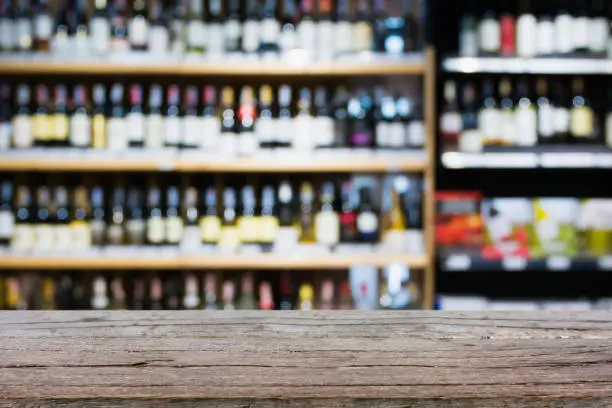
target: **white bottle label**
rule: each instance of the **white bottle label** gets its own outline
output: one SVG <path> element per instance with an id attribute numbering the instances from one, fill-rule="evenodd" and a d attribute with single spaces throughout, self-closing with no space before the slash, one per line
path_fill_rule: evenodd
<path id="1" fill-rule="evenodd" d="M 275 129 L 275 122 L 272 118 L 268 117 L 261 117 L 257 119 L 255 127 L 256 131 L 257 138 L 259 142 L 260 146 L 265 143 L 271 143 L 276 140 Z"/>
<path id="2" fill-rule="evenodd" d="M 55 236 L 54 241 L 55 249 L 59 250 L 64 251 L 71 249 L 72 238 L 70 226 L 66 225 L 61 225 L 59 226 L 55 226 L 54 229 Z"/>
<path id="3" fill-rule="evenodd" d="M 176 244 L 180 243 L 183 236 L 183 230 L 184 226 L 183 221 L 181 217 L 168 217 L 166 219 L 165 234 L 167 242 L 172 244 Z"/>
<path id="4" fill-rule="evenodd" d="M 0 238 L 4 239 L 8 239 L 12 238 L 14 232 L 15 222 L 15 218 L 13 213 L 9 211 L 0 211 Z"/>
<path id="5" fill-rule="evenodd" d="M 47 14 L 37 14 L 35 22 L 35 39 L 49 40 L 52 35 L 52 21 L 51 17 Z"/>
<path id="6" fill-rule="evenodd" d="M 164 135 L 164 121 L 163 117 L 159 114 L 152 114 L 147 116 L 146 123 L 146 147 L 152 149 L 158 149 L 163 147 L 165 138 Z"/>
<path id="7" fill-rule="evenodd" d="M 519 17 L 517 24 L 517 56 L 524 58 L 533 58 L 536 54 L 538 41 L 537 40 L 537 21 L 534 15 L 530 14 L 524 14 Z"/>
<path id="8" fill-rule="evenodd" d="M 561 107 L 556 107 L 554 110 L 554 128 L 556 133 L 565 133 L 569 132 L 570 128 L 570 113 L 569 109 Z"/>
<path id="9" fill-rule="evenodd" d="M 245 52 L 250 53 L 254 53 L 259 50 L 260 40 L 260 25 L 258 21 L 248 20 L 244 22 L 243 28 L 242 47 Z"/>
<path id="10" fill-rule="evenodd" d="M 552 55 L 555 51 L 555 26 L 553 22 L 549 20 L 543 20 L 538 23 L 537 30 L 537 55 Z"/>
<path id="11" fill-rule="evenodd" d="M 25 250 L 29 250 L 33 248 L 35 244 L 35 228 L 27 224 L 16 224 L 14 230 L 13 236 L 11 242 L 11 248 L 17 250 L 21 251 Z"/>
<path id="12" fill-rule="evenodd" d="M 483 52 L 491 53 L 495 53 L 499 52 L 500 48 L 500 43 L 501 39 L 500 32 L 500 27 L 499 22 L 495 19 L 487 18 L 481 22 L 479 26 L 480 46 Z"/>
<path id="13" fill-rule="evenodd" d="M 207 54 L 217 56 L 224 54 L 224 29 L 222 24 L 218 23 L 211 23 L 208 27 L 209 34 L 207 40 Z"/>
<path id="14" fill-rule="evenodd" d="M 148 241 L 154 244 L 159 244 L 164 242 L 165 236 L 165 223 L 162 217 L 156 216 L 158 217 L 150 217 L 147 221 L 147 237 Z"/>
<path id="15" fill-rule="evenodd" d="M 527 108 L 519 108 L 515 114 L 515 118 L 517 126 L 516 130 L 517 132 L 517 144 L 520 146 L 535 146 L 537 143 L 537 117 L 535 109 Z"/>
<path id="16" fill-rule="evenodd" d="M 294 127 L 294 122 L 292 118 L 286 117 L 281 117 L 276 120 L 277 132 L 277 140 L 281 143 L 287 144 L 287 143 L 291 146 L 293 141 Z"/>
<path id="17" fill-rule="evenodd" d="M 92 234 L 90 226 L 84 222 L 79 222 L 70 225 L 70 241 L 69 248 L 73 249 L 82 250 L 86 250 L 92 247 Z"/>
<path id="18" fill-rule="evenodd" d="M 458 141 L 458 147 L 459 151 L 466 152 L 477 153 L 482 151 L 483 144 L 483 140 L 482 135 L 479 130 L 464 130 L 460 135 Z"/>
<path id="19" fill-rule="evenodd" d="M 327 61 L 333 59 L 335 49 L 334 42 L 329 39 L 335 38 L 334 27 L 333 22 L 329 21 L 319 21 L 316 26 L 316 40 L 317 42 L 316 46 L 317 54 L 317 59 Z"/>
<path id="20" fill-rule="evenodd" d="M 283 29 L 280 35 L 278 43 L 279 43 L 279 47 L 282 52 L 289 52 L 297 48 L 298 44 L 297 34 L 295 28 L 293 27 L 290 29 Z"/>
<path id="21" fill-rule="evenodd" d="M 599 16 L 590 20 L 588 35 L 588 42 L 590 51 L 596 53 L 606 53 L 608 39 L 610 28 L 610 21 L 604 16 Z"/>
<path id="22" fill-rule="evenodd" d="M 494 108 L 484 108 L 479 112 L 478 119 L 480 132 L 482 133 L 483 140 L 485 143 L 490 142 L 488 143 L 494 142 L 500 139 L 501 132 L 500 125 L 500 119 L 499 115 L 500 111 Z"/>
<path id="23" fill-rule="evenodd" d="M 107 146 L 109 150 L 114 151 L 121 151 L 127 149 L 128 145 L 126 123 L 124 118 L 111 117 L 107 123 Z"/>
<path id="24" fill-rule="evenodd" d="M 406 128 L 402 122 L 393 122 L 388 125 L 388 137 L 387 141 L 389 147 L 401 148 L 406 146 L 407 138 L 406 132 Z"/>
<path id="25" fill-rule="evenodd" d="M 262 21 L 261 26 L 261 42 L 265 44 L 276 44 L 278 41 L 280 30 L 280 26 L 277 20 L 268 18 Z"/>
<path id="26" fill-rule="evenodd" d="M 341 21 L 336 24 L 336 36 L 334 40 L 335 54 L 338 55 L 347 53 L 351 52 L 352 48 L 352 33 L 351 24 L 347 21 Z"/>
<path id="27" fill-rule="evenodd" d="M 0 152 L 2 151 L 6 151 L 10 149 L 12 129 L 11 123 L 9 122 L 3 122 L 5 123 L 0 123 Z"/>
<path id="28" fill-rule="evenodd" d="M 463 124 L 461 115 L 457 112 L 447 112 L 441 115 L 440 126 L 442 134 L 459 134 L 463 128 Z"/>
<path id="29" fill-rule="evenodd" d="M 582 137 L 588 137 L 592 136 L 593 132 L 594 124 L 594 119 L 593 110 L 588 107 L 576 107 L 571 110 L 570 119 L 570 129 L 573 136 Z"/>
<path id="30" fill-rule="evenodd" d="M 314 137 L 314 142 L 316 147 L 328 147 L 333 145 L 335 140 L 334 129 L 334 123 L 331 117 L 324 116 L 322 117 L 318 117 L 312 118 L 312 125 L 311 136 Z"/>
<path id="31" fill-rule="evenodd" d="M 34 245 L 37 250 L 49 250 L 53 249 L 55 236 L 54 232 L 54 228 L 49 224 L 39 224 L 34 226 L 34 232 L 35 235 L 34 239 L 35 241 Z"/>
<path id="32" fill-rule="evenodd" d="M 299 23 L 297 31 L 298 41 L 298 47 L 303 50 L 309 52 L 313 57 L 316 49 L 316 34 L 315 23 L 311 20 L 304 20 Z"/>
<path id="33" fill-rule="evenodd" d="M 415 148 L 420 148 L 424 147 L 425 143 L 426 135 L 425 127 L 423 122 L 419 120 L 413 120 L 408 124 L 407 131 L 407 138 L 408 146 Z"/>
<path id="34" fill-rule="evenodd" d="M 203 21 L 197 20 L 190 20 L 187 25 L 187 43 L 188 47 L 203 48 L 206 43 L 207 32 L 206 34 L 206 26 Z"/>
<path id="35" fill-rule="evenodd" d="M 183 146 L 190 147 L 200 147 L 203 136 L 202 130 L 200 126 L 201 122 L 199 117 L 191 115 L 183 117 L 183 138 L 182 140 Z"/>
<path id="36" fill-rule="evenodd" d="M 202 117 L 200 120 L 200 126 L 202 134 L 201 147 L 208 152 L 217 152 L 219 148 L 219 140 L 221 124 L 219 118 L 215 117 Z"/>
<path id="37" fill-rule="evenodd" d="M 585 16 L 580 16 L 582 17 L 575 18 L 573 22 L 573 33 L 574 49 L 587 49 L 589 44 L 589 26 L 590 20 Z"/>
<path id="38" fill-rule="evenodd" d="M 32 44 L 31 45 L 32 37 L 32 21 L 27 18 L 20 18 L 16 19 L 15 28 L 17 40 L 17 45 L 22 48 L 29 48 Z"/>
<path id="39" fill-rule="evenodd" d="M 28 115 L 16 115 L 13 120 L 13 145 L 18 148 L 25 148 L 32 147 L 33 141 L 33 135 L 32 122 Z"/>
<path id="40" fill-rule="evenodd" d="M 575 47 L 574 46 L 573 35 L 574 25 L 573 18 L 569 15 L 559 15 L 555 20 L 555 46 L 556 52 L 562 54 L 568 54 L 574 51 Z"/>
<path id="41" fill-rule="evenodd" d="M 391 124 L 385 121 L 378 121 L 375 131 L 376 133 L 376 145 L 379 147 L 389 147 L 390 143 L 389 142 L 389 129 Z"/>
<path id="42" fill-rule="evenodd" d="M 70 119 L 70 134 L 69 138 L 71 146 L 82 147 L 87 147 L 91 145 L 92 137 L 92 130 L 91 123 L 90 119 L 88 115 L 83 113 L 75 113 Z"/>
<path id="43" fill-rule="evenodd" d="M 368 51 L 372 49 L 373 34 L 371 25 L 369 22 L 362 21 L 352 24 L 352 50 L 356 52 L 364 51 Z"/>
<path id="44" fill-rule="evenodd" d="M 219 139 L 219 151 L 222 156 L 227 157 L 231 157 L 236 155 L 238 147 L 237 148 L 238 142 L 238 134 L 230 132 L 221 132 Z"/>
<path id="45" fill-rule="evenodd" d="M 238 138 L 238 149 L 237 153 L 242 156 L 253 156 L 257 151 L 259 146 L 257 137 L 254 131 L 244 132 L 239 133 Z"/>
<path id="46" fill-rule="evenodd" d="M 178 146 L 180 143 L 182 138 L 181 135 L 182 126 L 180 117 L 166 117 L 164 120 L 164 136 L 165 144 L 169 146 Z"/>
<path id="47" fill-rule="evenodd" d="M 292 145 L 295 150 L 300 152 L 307 153 L 311 152 L 314 146 L 314 142 L 312 130 L 312 124 L 313 118 L 308 115 L 299 115 L 294 118 L 294 122 L 293 126 L 294 130 L 293 141 Z"/>
<path id="48" fill-rule="evenodd" d="M 126 115 L 126 120 L 128 136 L 128 141 L 131 143 L 143 143 L 145 136 L 145 119 L 144 115 L 140 112 L 131 112 Z"/>
<path id="49" fill-rule="evenodd" d="M 14 48 L 16 44 L 15 27 L 14 20 L 7 18 L 0 18 L 0 46 L 2 49 L 9 50 Z"/>
<path id="50" fill-rule="evenodd" d="M 460 34 L 459 40 L 460 44 L 459 49 L 459 53 L 461 57 L 476 57 L 478 54 L 478 36 L 474 30 L 463 30 Z"/>
<path id="51" fill-rule="evenodd" d="M 501 138 L 503 142 L 510 145 L 514 145 L 517 137 L 516 130 L 516 126 L 514 112 L 511 110 L 503 109 L 500 114 Z"/>
<path id="52" fill-rule="evenodd" d="M 538 131 L 541 137 L 548 138 L 555 136 L 555 108 L 548 104 L 544 104 L 539 107 L 538 112 Z"/>
<path id="53" fill-rule="evenodd" d="M 156 55 L 168 53 L 169 47 L 169 34 L 167 29 L 163 26 L 152 26 L 149 31 L 149 52 Z"/>
<path id="54" fill-rule="evenodd" d="M 325 245 L 334 245 L 338 243 L 340 238 L 340 231 L 339 218 L 337 213 L 328 211 L 317 213 L 315 220 L 315 234 L 317 243 Z"/>
<path id="55" fill-rule="evenodd" d="M 606 143 L 608 147 L 612 147 L 612 113 L 608 113 L 606 119 L 606 124 L 605 133 Z"/>
<path id="56" fill-rule="evenodd" d="M 360 233 L 365 233 L 367 234 L 376 232 L 378 228 L 378 218 L 375 213 L 371 212 L 363 212 L 358 215 L 357 220 L 357 228 Z"/>
<path id="57" fill-rule="evenodd" d="M 90 24 L 90 28 L 92 47 L 94 51 L 98 54 L 104 54 L 109 50 L 110 46 L 110 25 L 109 21 L 105 18 L 100 17 L 96 17 L 91 20 Z"/>
<path id="58" fill-rule="evenodd" d="M 187 249 L 196 249 L 200 246 L 201 242 L 201 237 L 200 230 L 198 226 L 184 226 L 183 232 L 180 244 L 182 248 Z"/>
<path id="59" fill-rule="evenodd" d="M 142 17 L 137 17 L 130 20 L 128 24 L 128 28 L 129 40 L 130 44 L 137 46 L 146 46 L 148 39 L 148 24 L 146 19 Z"/>
<path id="60" fill-rule="evenodd" d="M 224 34 L 223 36 L 225 40 L 225 49 L 233 49 L 235 45 L 240 37 L 242 31 L 240 22 L 235 20 L 227 20 L 223 27 Z"/>

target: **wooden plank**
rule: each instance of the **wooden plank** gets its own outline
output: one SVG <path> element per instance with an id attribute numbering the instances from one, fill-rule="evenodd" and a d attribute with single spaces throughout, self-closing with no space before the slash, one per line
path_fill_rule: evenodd
<path id="1" fill-rule="evenodd" d="M 103 406 L 243 407 L 461 407 L 612 407 L 612 316 L 605 312 L 565 313 L 550 312 L 526 313 L 364 312 L 219 312 L 189 311 L 173 312 L 0 312 L 0 406 L 31 405 L 88 407 Z"/>

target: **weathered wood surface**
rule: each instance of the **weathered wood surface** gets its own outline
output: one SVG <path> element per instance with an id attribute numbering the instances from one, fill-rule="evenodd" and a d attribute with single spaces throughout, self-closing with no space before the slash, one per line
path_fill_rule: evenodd
<path id="1" fill-rule="evenodd" d="M 604 312 L 572 313 L 313 312 L 185 312 L 0 312 L 0 406 L 57 406 L 90 407 L 94 406 L 237 407 L 527 407 L 612 407 L 612 315 Z"/>

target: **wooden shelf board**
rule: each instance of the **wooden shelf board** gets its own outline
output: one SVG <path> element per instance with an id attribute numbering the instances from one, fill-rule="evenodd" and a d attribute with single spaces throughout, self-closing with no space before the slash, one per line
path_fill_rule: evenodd
<path id="1" fill-rule="evenodd" d="M 297 257 L 262 254 L 260 255 L 211 256 L 197 255 L 187 255 L 166 258 L 160 257 L 128 256 L 116 257 L 102 255 L 91 257 L 61 257 L 57 256 L 49 257 L 7 256 L 0 257 L 0 268 L 4 269 L 47 270 L 102 269 L 241 269 L 259 270 L 264 269 L 346 269 L 354 265 L 364 264 L 382 266 L 394 263 L 401 263 L 417 269 L 424 269 L 427 264 L 427 257 L 423 255 L 395 255 L 377 254 L 355 255 L 335 254 L 307 257 Z"/>

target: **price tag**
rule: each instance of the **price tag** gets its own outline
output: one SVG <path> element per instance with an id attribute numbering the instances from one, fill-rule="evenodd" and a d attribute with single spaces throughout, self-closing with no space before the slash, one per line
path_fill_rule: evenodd
<path id="1" fill-rule="evenodd" d="M 471 259 L 468 255 L 462 254 L 457 255 L 453 255 L 449 256 L 446 260 L 446 270 L 456 271 L 467 270 L 471 267 Z"/>
<path id="2" fill-rule="evenodd" d="M 502 266 L 504 270 L 512 271 L 516 271 L 525 270 L 527 265 L 527 260 L 523 258 L 519 257 L 507 257 L 502 260 Z"/>
<path id="3" fill-rule="evenodd" d="M 612 270 L 612 256 L 603 256 L 598 259 L 598 265 L 600 269 L 605 270 Z"/>
<path id="4" fill-rule="evenodd" d="M 548 269 L 557 271 L 562 270 L 567 270 L 569 269 L 571 264 L 571 260 L 567 257 L 563 256 L 552 256 L 547 259 L 547 267 Z"/>

